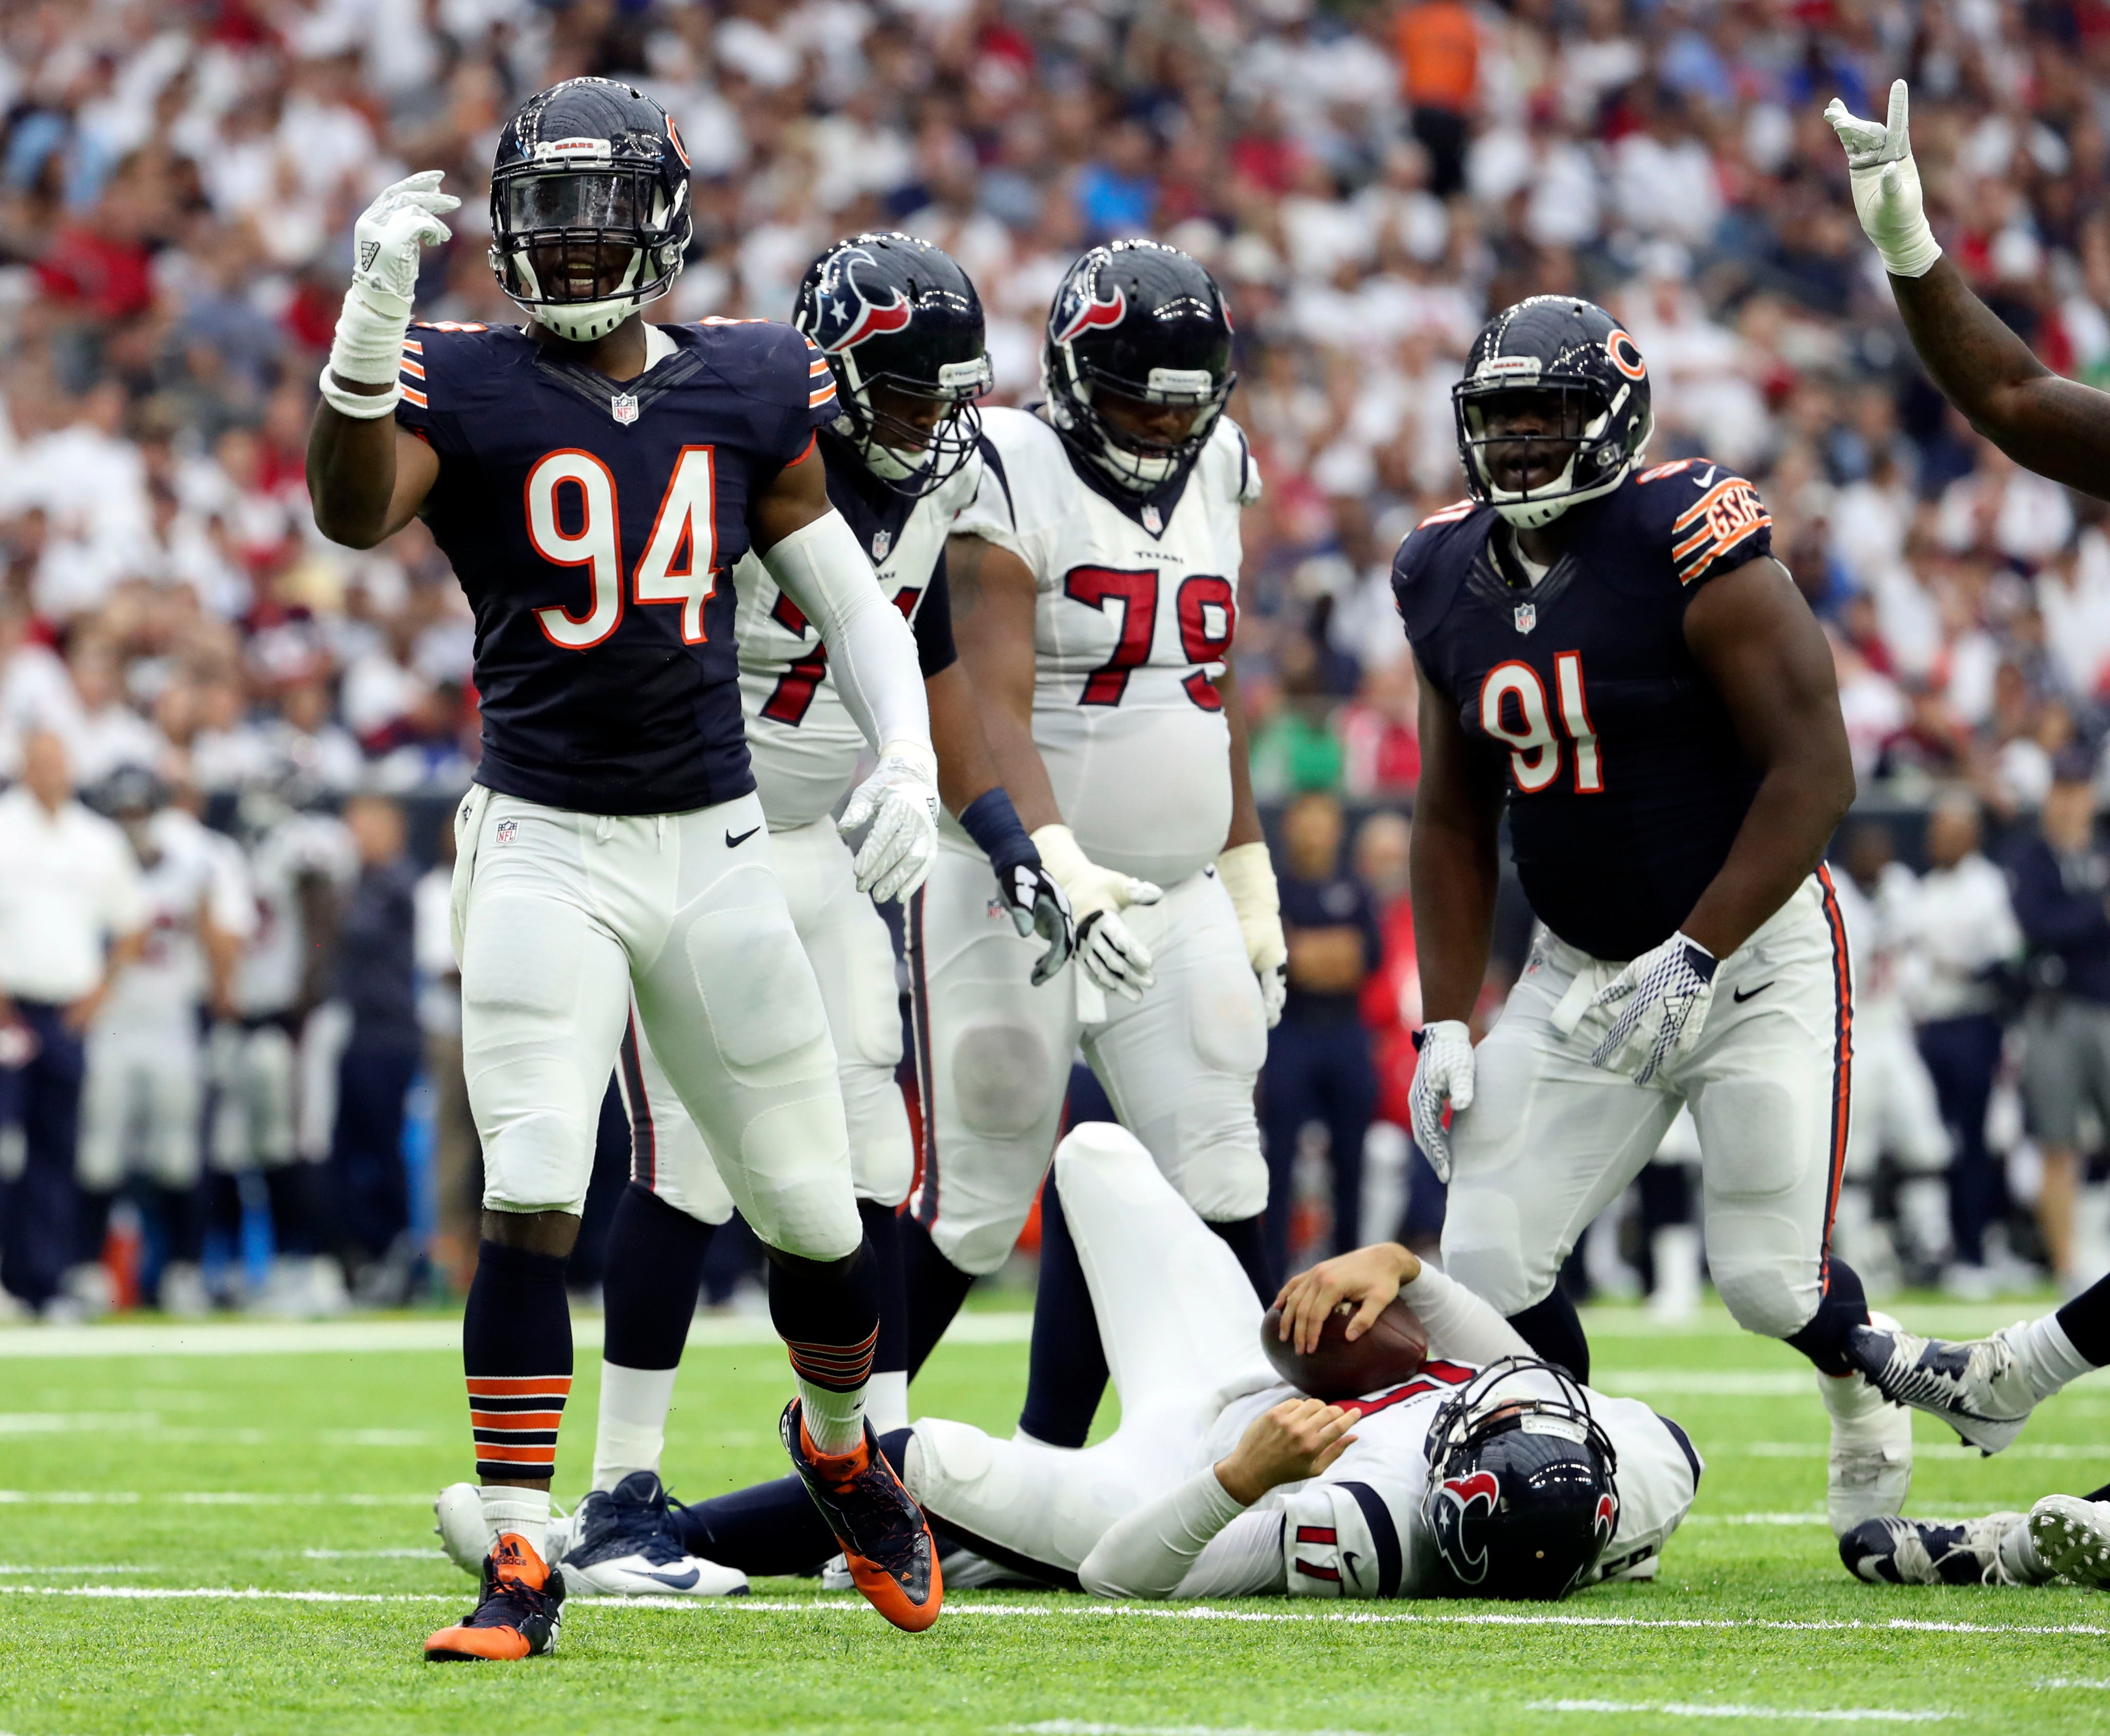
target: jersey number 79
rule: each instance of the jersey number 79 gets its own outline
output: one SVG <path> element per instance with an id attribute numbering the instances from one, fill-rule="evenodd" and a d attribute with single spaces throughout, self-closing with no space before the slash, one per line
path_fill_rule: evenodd
<path id="1" fill-rule="evenodd" d="M 1519 660 L 1497 664 L 1484 678 L 1479 696 L 1479 722 L 1487 735 L 1509 746 L 1511 775 L 1519 793 L 1528 795 L 1547 790 L 1561 775 L 1565 747 L 1573 746 L 1573 789 L 1577 794 L 1602 794 L 1605 786 L 1600 741 L 1588 716 L 1581 655 L 1578 650 L 1555 654 L 1555 674 L 1560 723 L 1569 741 L 1564 744 L 1556 732 L 1544 684 L 1536 669 Z"/>
<path id="2" fill-rule="evenodd" d="M 1155 638 L 1161 574 L 1155 569 L 1122 569 L 1082 565 L 1071 570 L 1063 581 L 1065 595 L 1103 613 L 1110 602 L 1121 608 L 1119 636 L 1109 659 L 1089 675 L 1078 700 L 1080 705 L 1114 706 L 1122 703 L 1132 671 L 1150 664 Z M 1183 657 L 1189 663 L 1204 664 L 1222 661 L 1235 633 L 1235 592 L 1229 580 L 1217 575 L 1193 574 L 1182 580 L 1175 599 Z M 1221 711 L 1223 699 L 1205 669 L 1198 669 L 1181 682 L 1193 704 L 1207 711 Z"/>
<path id="3" fill-rule="evenodd" d="M 530 540 L 537 554 L 553 565 L 587 567 L 591 582 L 586 614 L 576 616 L 559 605 L 538 608 L 533 612 L 546 638 L 561 648 L 585 651 L 607 639 L 620 623 L 625 601 L 620 519 L 614 476 L 603 460 L 580 449 L 559 449 L 537 460 L 528 474 L 523 495 Z M 713 448 L 708 445 L 684 446 L 676 461 L 643 554 L 631 581 L 636 603 L 679 605 L 683 643 L 700 644 L 707 638 L 702 612 L 715 587 Z M 568 485 L 576 498 L 559 500 Z M 565 528 L 568 515 L 577 528 Z"/>

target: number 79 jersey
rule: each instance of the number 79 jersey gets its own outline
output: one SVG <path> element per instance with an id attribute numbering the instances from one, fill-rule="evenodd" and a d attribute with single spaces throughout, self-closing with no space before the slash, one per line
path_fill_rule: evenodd
<path id="1" fill-rule="evenodd" d="M 1560 938 L 1600 959 L 1626 960 L 1663 941 L 1684 921 L 1724 861 L 1759 784 L 1722 700 L 1684 640 L 1688 603 L 1709 581 L 1770 551 L 1770 518 L 1751 483 L 1698 458 L 1648 469 L 1561 518 L 1560 557 L 1535 581 L 1522 566 L 1495 510 L 1463 501 L 1427 518 L 1403 543 L 1394 561 L 1394 594 L 1423 675 L 1448 700 L 1487 774 L 1506 782 L 1515 862 L 1533 911 Z"/>
<path id="2" fill-rule="evenodd" d="M 953 525 L 954 533 L 980 537 L 1021 559 L 1037 584 L 1033 732 L 1062 814 L 1086 854 L 1103 866 L 1170 886 L 1209 866 L 1223 848 L 1231 816 L 1228 728 L 1217 686 L 1236 628 L 1241 507 L 1259 496 L 1259 472 L 1235 424 L 1221 418 L 1199 459 L 1180 485 L 1144 499 L 1124 495 L 1087 471 L 1049 424 L 1028 411 L 997 408 L 984 414 L 982 486 Z"/>

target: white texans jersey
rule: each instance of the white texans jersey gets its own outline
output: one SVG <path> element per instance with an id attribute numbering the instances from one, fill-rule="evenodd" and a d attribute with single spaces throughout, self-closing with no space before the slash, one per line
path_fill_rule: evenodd
<path id="1" fill-rule="evenodd" d="M 778 587 L 759 556 L 750 550 L 735 569 L 739 675 L 750 762 L 765 815 L 772 832 L 804 826 L 831 814 L 849 790 L 867 742 L 836 691 L 817 629 Z M 929 495 L 911 501 L 873 478 L 848 443 L 825 433 L 817 443 L 826 467 L 830 496 L 869 555 L 883 591 L 900 609 L 915 632 L 926 679 L 954 661 L 943 564 L 945 540 L 955 515 L 977 492 L 980 463 L 973 460 Z"/>
<path id="2" fill-rule="evenodd" d="M 336 818 L 321 814 L 295 814 L 272 827 L 256 845 L 249 862 L 256 916 L 236 978 L 236 1002 L 243 1016 L 260 1018 L 283 1013 L 300 1003 L 309 942 L 301 909 L 301 886 L 312 877 L 319 877 L 341 890 L 357 878 L 357 850 L 348 830 Z"/>
<path id="3" fill-rule="evenodd" d="M 103 1026 L 130 1029 L 190 1023 L 209 986 L 207 963 L 201 938 L 200 911 L 206 911 L 220 927 L 238 935 L 247 931 L 250 915 L 242 904 L 247 890 L 239 878 L 230 875 L 206 827 L 181 809 L 168 808 L 147 819 L 140 841 L 141 880 L 148 911 L 140 959 L 116 974 L 99 1018 Z"/>
<path id="4" fill-rule="evenodd" d="M 1086 854 L 1101 865 L 1170 886 L 1211 864 L 1223 848 L 1232 815 L 1228 729 L 1217 682 L 1235 631 L 1242 507 L 1259 497 L 1260 477 L 1241 430 L 1224 417 L 1182 483 L 1147 499 L 1125 495 L 1081 465 L 1049 424 L 1030 411 L 996 409 L 985 413 L 981 487 L 953 527 L 1016 554 L 1033 573 L 1038 590 L 1034 734 L 1062 814 Z"/>
<path id="5" fill-rule="evenodd" d="M 1400 1385 L 1347 1403 L 1360 1416 L 1351 1445 L 1320 1476 L 1271 1491 L 1256 1507 L 1284 1511 L 1288 1589 L 1292 1595 L 1386 1597 L 1415 1594 L 1429 1588 L 1417 1580 L 1437 1558 L 1432 1539 L 1415 1547 L 1429 1470 L 1426 1449 L 1429 1430 L 1446 1400 L 1478 1371 L 1478 1365 L 1430 1358 L 1419 1376 Z M 1619 1507 L 1613 1536 L 1592 1578 L 1631 1571 L 1658 1553 L 1691 1508 L 1704 1466 L 1683 1431 L 1638 1400 L 1611 1397 L 1583 1388 L 1591 1412 L 1612 1444 L 1618 1462 L 1614 1483 Z M 1209 1432 L 1198 1465 L 1213 1464 L 1229 1454 L 1255 1416 L 1302 1394 L 1284 1383 L 1228 1406 Z"/>

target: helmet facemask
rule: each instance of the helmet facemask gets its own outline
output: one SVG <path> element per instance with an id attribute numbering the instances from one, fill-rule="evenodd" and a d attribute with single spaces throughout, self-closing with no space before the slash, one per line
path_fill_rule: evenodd
<path id="1" fill-rule="evenodd" d="M 936 386 L 885 372 L 868 376 L 861 374 L 854 349 L 845 349 L 827 358 L 835 377 L 840 410 L 832 430 L 853 445 L 872 474 L 896 493 L 917 499 L 940 487 L 967 464 L 976 448 L 982 428 L 976 399 L 990 389 L 994 379 L 986 355 L 940 365 Z"/>
<path id="2" fill-rule="evenodd" d="M 1092 462 L 1121 488 L 1138 495 L 1150 495 L 1193 465 L 1205 448 L 1236 382 L 1229 372 L 1219 378 L 1207 369 L 1153 367 L 1141 383 L 1106 375 L 1075 356 L 1071 346 L 1051 347 L 1044 386 L 1057 428 L 1076 436 Z M 1189 409 L 1193 413 L 1183 433 L 1164 436 L 1136 425 L 1136 415 L 1161 406 Z"/>
<path id="3" fill-rule="evenodd" d="M 501 169 L 492 179 L 491 264 L 504 290 L 537 321 L 569 342 L 586 342 L 605 337 L 668 288 L 681 270 L 691 231 L 686 173 L 670 180 L 653 164 L 626 153 L 620 161 L 605 140 L 573 139 L 538 144 L 536 161 Z"/>
<path id="4" fill-rule="evenodd" d="M 1517 358 L 1497 358 L 1453 388 L 1454 410 L 1469 492 L 1476 501 L 1493 506 L 1506 522 L 1516 528 L 1542 528 L 1577 504 L 1607 494 L 1623 480 L 1646 447 L 1651 424 L 1645 419 L 1623 447 L 1614 435 L 1631 388 L 1623 383 L 1610 399 L 1596 383 L 1581 378 L 1510 371 Z"/>

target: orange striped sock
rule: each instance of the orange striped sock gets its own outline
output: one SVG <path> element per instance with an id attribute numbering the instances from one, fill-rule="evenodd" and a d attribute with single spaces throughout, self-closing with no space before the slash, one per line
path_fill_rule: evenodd
<path id="1" fill-rule="evenodd" d="M 876 1326 L 870 1335 L 854 1345 L 786 1342 L 806 1429 L 814 1449 L 832 1457 L 853 1452 L 863 1443 L 866 1393 L 878 1335 Z"/>
<path id="2" fill-rule="evenodd" d="M 568 1374 L 542 1376 L 468 1376 L 466 1380 L 479 1477 L 491 1480 L 535 1480 L 552 1476 L 559 1431 L 573 1376 Z"/>

